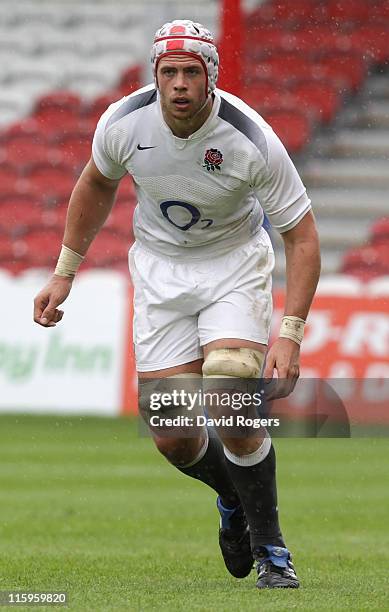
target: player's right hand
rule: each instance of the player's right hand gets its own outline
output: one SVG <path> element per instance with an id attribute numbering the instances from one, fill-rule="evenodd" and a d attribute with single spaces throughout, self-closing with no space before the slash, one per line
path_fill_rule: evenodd
<path id="1" fill-rule="evenodd" d="M 69 294 L 72 286 L 73 278 L 54 275 L 46 286 L 38 293 L 34 300 L 34 321 L 44 327 L 55 327 L 57 323 L 61 321 L 64 312 L 56 308 L 65 301 Z"/>

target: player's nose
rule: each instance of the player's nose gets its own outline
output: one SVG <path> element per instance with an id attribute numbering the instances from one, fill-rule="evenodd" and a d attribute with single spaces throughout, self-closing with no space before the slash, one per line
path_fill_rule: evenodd
<path id="1" fill-rule="evenodd" d="M 174 81 L 174 86 L 175 90 L 177 90 L 186 89 L 187 87 L 185 75 L 184 73 L 179 71 L 176 76 L 175 83 Z"/>

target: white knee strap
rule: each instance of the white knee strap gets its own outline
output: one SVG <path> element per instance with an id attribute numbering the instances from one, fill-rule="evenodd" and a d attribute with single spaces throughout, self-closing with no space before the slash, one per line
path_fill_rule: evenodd
<path id="1" fill-rule="evenodd" d="M 243 378 L 259 378 L 262 372 L 265 356 L 261 351 L 249 348 L 231 348 L 227 349 L 215 349 L 210 352 L 204 362 L 203 367 L 203 376 L 209 378 L 234 377 Z"/>

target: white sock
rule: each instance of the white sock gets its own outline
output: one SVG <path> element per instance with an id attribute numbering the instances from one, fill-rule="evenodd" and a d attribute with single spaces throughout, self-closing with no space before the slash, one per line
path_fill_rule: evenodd
<path id="1" fill-rule="evenodd" d="M 245 455 L 240 456 L 236 455 L 229 450 L 225 445 L 224 448 L 224 453 L 227 459 L 233 463 L 239 466 L 245 467 L 249 467 L 257 464 L 263 461 L 267 456 L 270 450 L 271 446 L 271 437 L 265 437 L 260 445 L 257 450 L 252 453 Z"/>
<path id="2" fill-rule="evenodd" d="M 200 461 L 204 456 L 207 451 L 209 442 L 209 438 L 207 430 L 205 430 L 205 432 L 206 438 L 204 443 L 200 449 L 198 454 L 192 461 L 187 464 L 183 465 L 178 466 L 183 469 L 191 467 Z"/>

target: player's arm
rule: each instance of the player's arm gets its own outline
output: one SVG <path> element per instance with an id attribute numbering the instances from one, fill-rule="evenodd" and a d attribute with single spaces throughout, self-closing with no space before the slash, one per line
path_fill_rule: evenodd
<path id="1" fill-rule="evenodd" d="M 104 176 L 98 169 L 92 158 L 84 169 L 72 192 L 69 204 L 61 254 L 54 274 L 48 284 L 39 292 L 34 301 L 34 321 L 45 327 L 54 327 L 62 318 L 63 312 L 57 308 L 69 295 L 76 270 L 86 253 L 91 243 L 101 228 L 111 211 L 120 179 L 111 179 Z"/>
<path id="2" fill-rule="evenodd" d="M 303 330 L 303 323 L 298 322 L 306 320 L 315 292 L 319 278 L 321 265 L 320 256 L 319 240 L 312 211 L 308 211 L 295 227 L 281 234 L 283 238 L 286 258 L 286 295 L 284 316 L 297 318 L 285 322 L 292 324 L 291 337 L 280 337 L 274 342 L 267 356 L 264 378 L 272 378 L 275 368 L 280 381 L 274 388 L 274 393 L 270 395 L 270 399 L 287 396 L 293 390 L 299 375 L 299 367 L 300 347 L 298 333 L 294 336 L 293 324 L 296 323 Z M 288 328 L 286 328 L 286 336 L 288 335 Z"/>
<path id="3" fill-rule="evenodd" d="M 295 227 L 281 234 L 284 244 L 286 259 L 286 290 L 285 315 L 298 317 L 306 320 L 316 289 L 319 278 L 321 265 L 319 242 L 315 221 L 312 211 L 308 211 Z"/>
<path id="4" fill-rule="evenodd" d="M 262 147 L 262 156 L 257 156 L 252 172 L 252 180 L 259 200 L 272 225 L 282 235 L 286 257 L 286 274 L 287 280 L 286 293 L 285 316 L 296 318 L 283 319 L 279 337 L 272 345 L 267 355 L 264 377 L 271 379 L 276 371 L 279 380 L 278 384 L 273 386 L 275 390 L 273 397 L 286 397 L 294 387 L 299 375 L 299 366 L 300 346 L 303 328 L 316 288 L 320 271 L 319 243 L 314 218 L 311 209 L 311 204 L 299 175 L 283 144 L 272 130 L 264 130 L 267 145 Z"/>
<path id="5" fill-rule="evenodd" d="M 77 182 L 72 193 L 69 204 L 63 241 L 64 245 L 83 256 L 85 255 L 91 243 L 105 222 L 112 208 L 120 179 L 113 180 L 104 176 L 98 169 L 92 159 L 90 159 Z"/>

